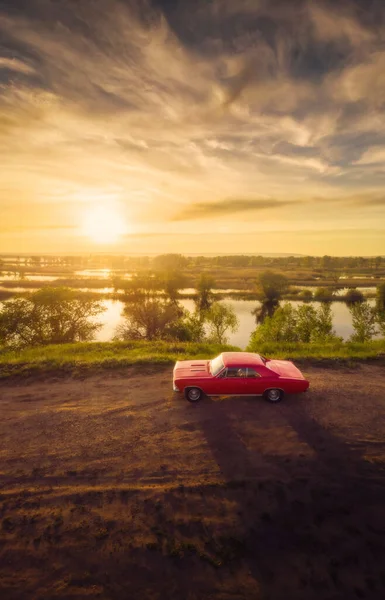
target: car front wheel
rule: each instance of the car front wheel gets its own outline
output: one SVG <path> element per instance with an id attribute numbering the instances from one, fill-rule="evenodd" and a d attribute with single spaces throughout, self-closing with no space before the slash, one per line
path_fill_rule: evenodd
<path id="1" fill-rule="evenodd" d="M 185 396 L 188 401 L 193 403 L 197 402 L 201 399 L 203 394 L 201 390 L 199 388 L 193 387 L 191 388 L 187 388 L 185 391 Z"/>
<path id="2" fill-rule="evenodd" d="M 284 394 L 283 394 L 282 390 L 276 389 L 270 389 L 265 391 L 264 396 L 265 400 L 272 403 L 276 403 L 281 401 L 283 397 Z"/>

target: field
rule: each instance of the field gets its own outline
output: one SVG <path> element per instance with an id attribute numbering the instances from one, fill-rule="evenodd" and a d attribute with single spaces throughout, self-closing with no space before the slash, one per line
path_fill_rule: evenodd
<path id="1" fill-rule="evenodd" d="M 358 363 L 350 367 L 308 367 L 304 370 L 311 382 L 311 390 L 300 397 L 287 397 L 280 405 L 269 405 L 259 398 L 214 398 L 193 406 L 171 392 L 171 366 L 137 366 L 85 376 L 56 378 L 42 374 L 29 378 L 3 380 L 0 395 L 0 597 L 5 600 L 98 598 L 103 600 L 146 599 L 232 600 L 245 598 L 269 600 L 383 599 L 385 595 L 385 389 L 384 366 Z"/>

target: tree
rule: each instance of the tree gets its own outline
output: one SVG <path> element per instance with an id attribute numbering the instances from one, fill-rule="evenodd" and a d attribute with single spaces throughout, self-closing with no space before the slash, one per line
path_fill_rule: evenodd
<path id="1" fill-rule="evenodd" d="M 215 286 L 215 282 L 212 276 L 202 273 L 196 285 L 197 295 L 195 301 L 197 312 L 203 317 L 203 313 L 209 309 L 214 301 L 214 295 L 211 289 Z"/>
<path id="2" fill-rule="evenodd" d="M 301 300 L 302 300 L 305 302 L 309 302 L 312 300 L 313 296 L 313 294 L 311 290 L 306 289 L 301 291 L 299 296 Z"/>
<path id="3" fill-rule="evenodd" d="M 156 296 L 156 292 L 160 289 L 161 284 L 158 275 L 156 275 L 150 271 L 143 271 L 145 272 L 138 273 L 133 276 L 131 280 L 121 282 L 120 287 L 124 292 L 126 301 L 138 302 L 139 300 L 144 298 L 147 299 Z"/>
<path id="4" fill-rule="evenodd" d="M 352 322 L 355 333 L 350 337 L 351 341 L 358 342 L 365 342 L 370 341 L 377 332 L 376 328 L 377 316 L 377 312 L 375 308 L 371 307 L 367 301 L 360 303 L 355 303 L 349 307 L 352 317 Z"/>
<path id="5" fill-rule="evenodd" d="M 256 319 L 256 323 L 260 324 L 264 322 L 267 317 L 272 317 L 279 306 L 279 300 L 270 301 L 272 300 L 264 300 L 261 305 L 256 307 L 252 312 Z"/>
<path id="6" fill-rule="evenodd" d="M 257 327 L 255 331 L 252 333 L 249 345 L 248 350 L 252 352 L 258 352 L 259 345 L 264 342 L 277 342 L 284 341 L 293 342 L 297 341 L 296 324 L 296 318 L 295 311 L 292 305 L 289 303 L 278 308 L 275 312 L 273 316 L 266 317 L 263 323 Z"/>
<path id="7" fill-rule="evenodd" d="M 319 306 L 316 318 L 315 327 L 312 333 L 310 340 L 312 342 L 326 342 L 330 341 L 343 340 L 337 336 L 335 331 L 333 328 L 333 323 L 332 312 L 330 303 L 324 303 Z"/>
<path id="8" fill-rule="evenodd" d="M 186 279 L 184 275 L 178 271 L 166 271 L 161 277 L 161 285 L 164 292 L 166 296 L 171 302 L 176 303 L 179 297 L 179 293 L 180 289 L 184 288 L 186 283 Z"/>
<path id="9" fill-rule="evenodd" d="M 310 305 L 305 305 L 295 308 L 289 303 L 278 308 L 272 317 L 267 317 L 263 323 L 253 332 L 248 349 L 251 351 L 257 351 L 260 344 L 266 342 L 292 342 L 305 343 L 326 342 L 340 340 L 336 335 L 333 329 L 332 316 L 331 308 L 329 304 L 323 304 L 317 309 Z"/>
<path id="10" fill-rule="evenodd" d="M 80 296 L 73 290 L 66 288 L 51 288 L 47 287 L 22 298 L 16 298 L 5 302 L 0 313 L 0 341 L 5 345 L 16 347 L 68 343 L 92 340 L 97 330 L 101 327 L 100 323 L 94 322 L 94 318 L 105 310 L 100 302 Z"/>
<path id="11" fill-rule="evenodd" d="M 188 265 L 188 259 L 184 256 L 180 254 L 165 254 L 154 257 L 153 262 L 153 267 L 158 270 L 165 271 L 173 271 L 183 269 Z"/>
<path id="12" fill-rule="evenodd" d="M 329 302 L 333 299 L 334 293 L 333 295 L 333 290 L 323 287 L 320 287 L 315 290 L 314 297 L 314 299 L 319 301 L 322 302 Z"/>
<path id="13" fill-rule="evenodd" d="M 258 287 L 261 292 L 263 297 L 263 301 L 277 302 L 281 299 L 282 295 L 287 288 L 289 284 L 288 280 L 285 276 L 275 272 L 271 271 L 265 271 L 259 275 L 258 280 Z"/>
<path id="14" fill-rule="evenodd" d="M 172 303 L 154 297 L 152 298 L 145 298 L 140 301 L 127 303 L 124 309 L 123 314 L 125 322 L 117 328 L 115 339 L 121 339 L 125 340 L 136 339 L 152 340 L 172 338 L 172 330 L 183 315 L 183 309 Z"/>
<path id="15" fill-rule="evenodd" d="M 115 292 L 117 292 L 121 289 L 124 290 L 126 282 L 123 279 L 118 273 L 114 272 L 110 274 L 110 283 L 112 287 L 113 287 Z"/>
<path id="16" fill-rule="evenodd" d="M 379 327 L 379 332 L 381 335 L 381 336 L 385 338 L 385 312 L 383 311 L 377 311 L 377 323 Z"/>
<path id="17" fill-rule="evenodd" d="M 170 324 L 167 328 L 168 337 L 179 341 L 192 342 L 202 342 L 206 340 L 205 324 L 199 313 L 192 313 L 186 312 L 183 316 L 174 323 Z"/>
<path id="18" fill-rule="evenodd" d="M 220 302 L 214 302 L 210 308 L 205 314 L 205 318 L 208 325 L 209 333 L 209 339 L 215 343 L 224 344 L 228 341 L 226 334 L 229 330 L 234 333 L 239 329 L 239 322 L 234 310 L 231 305 Z"/>
<path id="19" fill-rule="evenodd" d="M 385 283 L 381 283 L 377 288 L 377 307 L 379 311 L 381 311 L 385 312 Z"/>
<path id="20" fill-rule="evenodd" d="M 364 296 L 361 291 L 355 288 L 349 288 L 345 296 L 346 303 L 348 304 L 352 304 L 359 303 L 364 301 Z"/>
<path id="21" fill-rule="evenodd" d="M 333 260 L 331 256 L 326 255 L 321 258 L 321 267 L 324 269 L 329 269 L 332 265 Z"/>
<path id="22" fill-rule="evenodd" d="M 312 339 L 317 328 L 318 320 L 317 310 L 311 305 L 301 305 L 297 310 L 295 314 L 295 321 L 296 319 L 295 327 L 296 333 L 298 340 L 305 343 L 309 343 Z"/>

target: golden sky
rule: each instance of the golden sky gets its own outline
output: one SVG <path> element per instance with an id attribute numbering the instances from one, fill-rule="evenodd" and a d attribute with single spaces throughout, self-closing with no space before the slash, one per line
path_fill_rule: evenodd
<path id="1" fill-rule="evenodd" d="M 223 0 L 185 2 L 174 0 L 93 0 L 89 2 L 38 0 L 0 1 L 0 252 L 39 252 L 232 253 L 385 254 L 385 6 L 381 1 Z"/>

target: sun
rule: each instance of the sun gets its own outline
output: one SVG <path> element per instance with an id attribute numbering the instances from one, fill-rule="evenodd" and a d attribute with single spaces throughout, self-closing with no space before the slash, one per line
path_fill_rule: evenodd
<path id="1" fill-rule="evenodd" d="M 96 243 L 103 244 L 113 244 L 117 242 L 120 237 L 128 233 L 128 228 L 126 223 L 119 211 L 112 207 L 96 207 L 89 210 L 84 217 L 82 229 L 82 233 Z"/>

